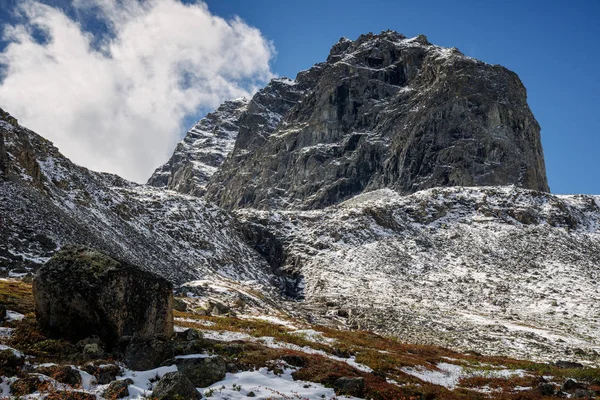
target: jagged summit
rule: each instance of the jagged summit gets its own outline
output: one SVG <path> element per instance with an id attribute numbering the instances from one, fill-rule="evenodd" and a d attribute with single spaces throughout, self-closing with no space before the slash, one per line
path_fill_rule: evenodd
<path id="1" fill-rule="evenodd" d="M 262 209 L 277 208 L 318 208 L 337 203 L 362 192 L 382 188 L 391 188 L 406 194 L 432 187 L 508 185 L 549 192 L 538 125 L 526 102 L 526 91 L 516 74 L 500 66 L 488 64 L 466 56 L 456 49 L 432 45 L 423 34 L 410 39 L 396 32 L 386 31 L 379 34 L 364 34 L 354 41 L 344 38 L 333 45 L 327 60 L 299 73 L 294 81 L 275 80 L 255 95 L 238 122 L 240 129 L 232 152 L 206 186 L 207 198 L 228 209 L 250 207 Z"/>
<path id="2" fill-rule="evenodd" d="M 190 129 L 183 140 L 177 144 L 173 154 L 167 163 L 156 169 L 148 181 L 148 186 L 163 187 L 183 193 L 199 196 L 203 194 L 205 185 L 233 148 L 239 129 L 238 121 L 243 112 L 247 109 L 249 100 L 244 98 L 225 102 L 215 111 L 198 121 L 195 126 Z"/>

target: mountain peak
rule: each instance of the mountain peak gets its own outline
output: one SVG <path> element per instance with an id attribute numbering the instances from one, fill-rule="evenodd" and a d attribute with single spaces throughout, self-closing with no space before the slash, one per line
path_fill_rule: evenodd
<path id="1" fill-rule="evenodd" d="M 538 125 L 527 104 L 525 89 L 516 74 L 502 67 L 488 64 L 465 56 L 456 49 L 432 45 L 424 35 L 408 38 L 394 31 L 385 31 L 379 34 L 363 34 L 354 41 L 343 38 L 333 46 L 326 61 L 298 74 L 294 88 L 273 82 L 255 96 L 245 114 L 234 150 L 207 185 L 208 198 L 227 208 L 251 207 L 266 208 L 318 208 L 337 203 L 365 191 L 388 187 L 406 194 L 435 186 L 468 186 L 511 185 L 548 192 L 548 187 Z M 278 115 L 277 119 L 264 120 L 268 115 Z"/>

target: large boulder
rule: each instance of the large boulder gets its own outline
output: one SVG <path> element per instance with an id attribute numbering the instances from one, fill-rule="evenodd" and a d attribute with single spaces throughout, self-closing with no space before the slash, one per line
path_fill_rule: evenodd
<path id="1" fill-rule="evenodd" d="M 116 260 L 95 250 L 79 246 L 71 246 L 60 251 L 39 270 L 33 281 L 36 314 L 40 327 L 52 335 L 76 341 L 96 334 L 110 349 L 124 339 L 150 340 L 156 338 L 169 338 L 173 331 L 173 316 L 172 307 L 173 301 L 172 286 L 166 279 L 138 268 L 125 262 Z"/>

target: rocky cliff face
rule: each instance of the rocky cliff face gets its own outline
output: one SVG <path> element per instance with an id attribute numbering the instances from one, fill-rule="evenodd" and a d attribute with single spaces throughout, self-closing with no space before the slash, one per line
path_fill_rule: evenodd
<path id="1" fill-rule="evenodd" d="M 156 187 L 164 187 L 181 193 L 200 196 L 204 193 L 206 184 L 225 159 L 232 151 L 240 128 L 239 123 L 240 118 L 249 106 L 247 98 L 224 102 L 215 112 L 210 113 L 189 130 L 185 137 L 177 146 L 172 156 L 167 163 L 157 169 L 148 181 L 148 185 Z"/>
<path id="2" fill-rule="evenodd" d="M 424 36 L 408 39 L 394 32 L 384 32 L 379 35 L 363 35 L 355 41 L 343 39 L 333 47 L 327 61 L 299 74 L 295 81 L 283 85 L 274 83 L 256 95 L 240 124 L 240 132 L 233 152 L 208 184 L 208 198 L 226 208 L 319 208 L 336 203 L 364 191 L 388 187 L 406 194 L 433 187 L 450 186 L 514 185 L 535 190 L 548 191 L 539 126 L 526 103 L 526 91 L 516 74 L 500 66 L 488 64 L 462 55 L 458 50 L 431 45 Z"/>
<path id="3" fill-rule="evenodd" d="M 195 279 L 222 276 L 242 280 L 253 280 L 269 284 L 273 278 L 268 265 L 238 234 L 236 221 L 216 206 L 208 204 L 202 199 L 135 184 L 113 175 L 93 172 L 74 164 L 62 155 L 52 143 L 18 124 L 14 125 L 2 120 L 0 124 L 0 141 L 4 146 L 0 155 L 6 172 L 0 178 L 0 267 L 13 273 L 23 273 L 47 261 L 52 254 L 67 244 L 80 244 L 87 245 L 161 275 L 174 282 L 183 282 Z"/>

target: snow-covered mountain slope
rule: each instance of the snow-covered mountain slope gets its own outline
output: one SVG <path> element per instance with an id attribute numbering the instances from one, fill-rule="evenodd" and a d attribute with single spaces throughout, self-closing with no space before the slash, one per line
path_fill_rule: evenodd
<path id="1" fill-rule="evenodd" d="M 404 197 L 388 188 L 366 193 L 334 207 L 316 211 L 286 211 L 270 212 L 247 209 L 234 212 L 245 223 L 247 239 L 277 267 L 296 279 L 296 294 L 306 299 L 306 305 L 321 306 L 321 312 L 343 317 L 350 325 L 396 335 L 407 341 L 434 343 L 464 350 L 473 350 L 487 354 L 506 354 L 523 358 L 544 360 L 568 357 L 600 361 L 600 293 L 600 196 L 559 196 L 511 187 L 463 188 L 433 188 Z"/>
<path id="2" fill-rule="evenodd" d="M 66 244 L 73 243 L 89 245 L 158 273 L 173 281 L 180 282 L 213 276 L 215 273 L 238 280 L 255 280 L 267 284 L 273 279 L 269 267 L 259 255 L 245 243 L 237 232 L 235 220 L 216 206 L 208 204 L 202 199 L 128 182 L 114 175 L 92 172 L 69 161 L 48 141 L 31 131 L 16 124 L 10 124 L 5 117 L 0 123 L 1 150 L 4 160 L 0 178 L 0 228 L 2 240 L 0 244 L 0 263 L 6 269 L 33 267 L 43 262 L 55 251 Z"/>
<path id="3" fill-rule="evenodd" d="M 185 137 L 176 147 L 172 156 L 167 163 L 157 169 L 148 181 L 148 185 L 167 188 L 182 193 L 198 196 L 203 194 L 208 181 L 225 159 L 232 152 L 239 130 L 239 120 L 248 107 L 249 100 L 243 98 L 223 103 L 216 111 L 210 113 L 189 130 Z"/>

